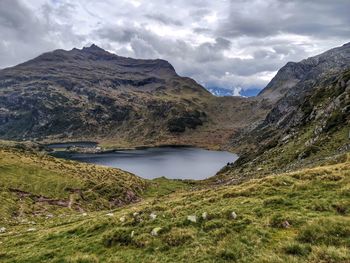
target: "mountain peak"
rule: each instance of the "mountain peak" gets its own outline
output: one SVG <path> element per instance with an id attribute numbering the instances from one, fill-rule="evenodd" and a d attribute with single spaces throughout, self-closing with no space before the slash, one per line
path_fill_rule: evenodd
<path id="1" fill-rule="evenodd" d="M 98 52 L 100 51 L 104 52 L 108 52 L 107 51 L 98 46 L 94 44 L 90 45 L 92 46 L 87 47 L 83 47 L 82 51 Z"/>

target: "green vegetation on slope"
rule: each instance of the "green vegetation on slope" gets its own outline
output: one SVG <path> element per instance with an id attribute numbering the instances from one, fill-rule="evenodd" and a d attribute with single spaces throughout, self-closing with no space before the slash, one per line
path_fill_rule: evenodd
<path id="1" fill-rule="evenodd" d="M 234 186 L 226 186 L 189 192 L 177 192 L 163 197 L 149 198 L 136 204 L 106 212 L 79 213 L 63 217 L 54 217 L 43 221 L 35 222 L 34 226 L 27 223 L 6 226 L 6 232 L 0 235 L 0 259 L 4 262 L 185 262 L 344 262 L 350 262 L 350 155 L 344 155 L 339 159 L 343 162 L 253 180 Z M 196 222 L 192 222 L 186 218 L 191 215 L 196 217 Z"/>
<path id="2" fill-rule="evenodd" d="M 350 149 L 350 141 L 349 137 L 350 129 L 350 71 L 348 70 L 340 74 L 330 75 L 315 83 L 305 95 L 300 98 L 296 105 L 291 103 L 289 112 L 284 115 L 280 116 L 272 111 L 268 116 L 264 123 L 241 137 L 241 147 L 243 148 L 241 157 L 233 166 L 224 168 L 218 176 L 222 179 L 234 179 L 245 180 L 253 177 L 262 176 L 275 172 L 294 170 L 301 167 L 314 166 L 335 155 L 348 152 Z M 286 107 L 283 103 L 281 108 Z"/>
<path id="3" fill-rule="evenodd" d="M 72 213 L 78 211 L 93 211 L 112 208 L 134 202 L 139 200 L 148 183 L 144 180 L 134 175 L 120 170 L 58 159 L 47 155 L 36 152 L 22 144 L 15 146 L 2 143 L 0 149 L 0 194 L 2 202 L 0 209 L 0 218 L 8 220 L 14 218 L 21 219 L 29 216 L 33 217 L 40 216 L 44 217 L 52 213 Z"/>

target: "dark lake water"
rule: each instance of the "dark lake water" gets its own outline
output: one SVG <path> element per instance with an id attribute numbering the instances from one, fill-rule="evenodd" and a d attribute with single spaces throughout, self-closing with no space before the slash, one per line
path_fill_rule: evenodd
<path id="1" fill-rule="evenodd" d="M 60 157 L 73 160 L 123 169 L 144 178 L 149 179 L 157 178 L 163 176 L 170 179 L 191 179 L 198 180 L 207 178 L 213 176 L 224 166 L 229 162 L 234 162 L 238 156 L 229 152 L 221 151 L 214 151 L 197 148 L 187 147 L 160 147 L 158 148 L 152 148 L 111 152 L 107 153 L 69 153 L 60 154 Z"/>

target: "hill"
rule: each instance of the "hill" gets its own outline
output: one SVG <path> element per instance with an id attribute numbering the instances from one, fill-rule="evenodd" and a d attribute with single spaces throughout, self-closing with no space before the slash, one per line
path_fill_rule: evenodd
<path id="1" fill-rule="evenodd" d="M 91 165 L 54 158 L 38 151 L 39 150 L 35 145 L 31 145 L 5 142 L 1 142 L 0 147 L 0 193 L 2 204 L 0 210 L 1 222 L 12 220 L 16 221 L 33 217 L 40 218 L 44 218 L 49 215 L 66 214 L 71 214 L 77 212 L 84 212 L 108 209 L 139 201 L 143 193 L 149 185 L 146 181 L 132 174 L 116 169 Z"/>
<path id="2" fill-rule="evenodd" d="M 0 235 L 1 247 L 0 258 L 2 262 L 182 262 L 210 262 L 330 262 L 345 263 L 350 261 L 349 241 L 350 229 L 349 212 L 350 160 L 348 155 L 341 155 L 336 161 L 314 168 L 279 174 L 249 181 L 236 186 L 231 185 L 192 191 L 179 191 L 161 198 L 150 198 L 133 205 L 109 211 L 80 214 L 64 217 L 54 217 L 44 220 L 32 219 L 35 225 L 28 223 L 2 225 L 7 229 Z"/>
<path id="3" fill-rule="evenodd" d="M 50 142 L 65 140 L 90 140 L 102 142 L 106 146 L 125 146 L 167 144 L 186 144 L 208 146 L 224 145 L 234 129 L 243 127 L 250 123 L 263 119 L 271 105 L 261 99 L 229 98 L 217 98 L 193 80 L 189 78 L 179 76 L 168 62 L 163 60 L 144 60 L 121 57 L 93 45 L 82 49 L 58 50 L 47 53 L 17 66 L 0 71 L 0 138 L 14 140 L 30 140 Z"/>

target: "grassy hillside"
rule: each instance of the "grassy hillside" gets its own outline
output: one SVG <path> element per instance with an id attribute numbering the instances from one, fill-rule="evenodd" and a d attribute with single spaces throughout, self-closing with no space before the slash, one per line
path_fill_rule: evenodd
<path id="1" fill-rule="evenodd" d="M 13 219 L 18 220 L 30 217 L 45 217 L 52 214 L 60 214 L 107 209 L 138 201 L 148 184 L 145 180 L 126 172 L 116 169 L 85 164 L 53 158 L 45 154 L 41 154 L 33 150 L 33 144 L 29 147 L 23 144 L 8 143 L 0 142 L 0 194 L 2 203 L 0 207 L 0 213 L 1 221 Z"/>
<path id="2" fill-rule="evenodd" d="M 350 262 L 350 256 L 350 155 L 341 155 L 337 162 L 325 164 L 319 167 L 280 174 L 252 180 L 239 185 L 232 185 L 188 192 L 180 191 L 161 197 L 150 197 L 136 204 L 106 212 L 77 213 L 73 215 L 57 216 L 43 220 L 32 219 L 31 224 L 24 222 L 18 224 L 2 222 L 7 231 L 0 235 L 0 261 L 5 262 L 192 262 L 338 262 Z"/>

